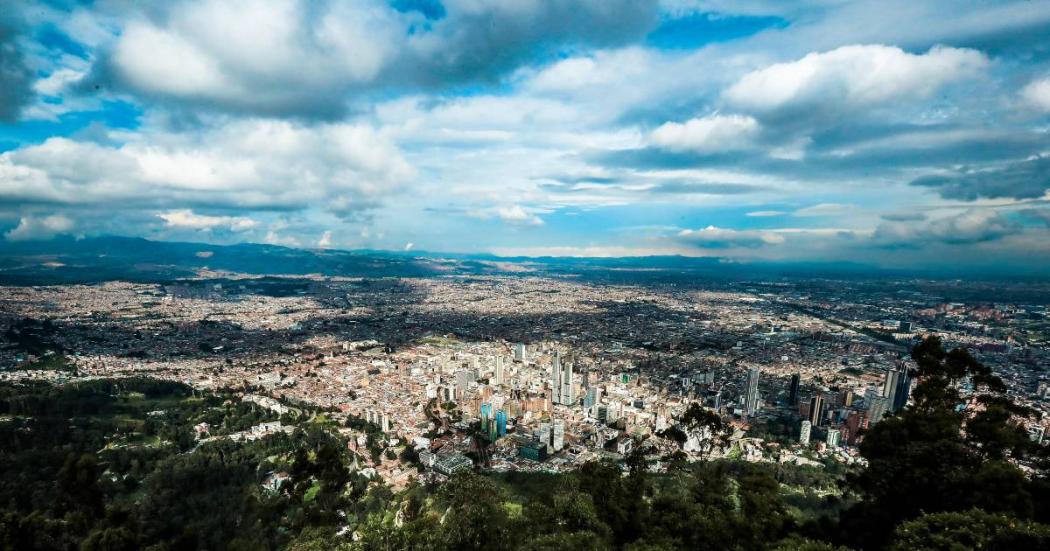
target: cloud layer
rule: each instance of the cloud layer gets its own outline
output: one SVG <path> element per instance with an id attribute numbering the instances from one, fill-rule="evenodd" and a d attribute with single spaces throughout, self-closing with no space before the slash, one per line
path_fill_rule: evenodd
<path id="1" fill-rule="evenodd" d="M 908 267 L 961 258 L 996 267 L 1050 266 L 1050 226 L 1043 222 L 1050 186 L 1050 11 L 1028 0 L 802 2 L 681 0 L 437 1 L 178 0 L 164 3 L 68 2 L 18 3 L 0 17 L 0 122 L 0 197 L 0 231 L 11 240 L 112 233 L 221 242 L 255 241 L 294 246 L 476 251 L 714 255 L 740 259 L 845 260 Z"/>

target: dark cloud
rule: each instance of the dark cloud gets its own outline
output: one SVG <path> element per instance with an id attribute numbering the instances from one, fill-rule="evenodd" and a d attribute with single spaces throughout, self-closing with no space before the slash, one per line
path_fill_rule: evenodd
<path id="1" fill-rule="evenodd" d="M 1013 163 L 999 168 L 957 172 L 953 174 L 924 176 L 911 182 L 913 186 L 932 188 L 944 198 L 972 201 L 982 198 L 1003 198 L 1026 199 L 1042 197 L 1050 187 L 1050 157 L 1040 157 L 1035 159 Z"/>
<path id="2" fill-rule="evenodd" d="M 745 184 L 725 183 L 715 183 L 693 182 L 681 180 L 663 182 L 647 190 L 648 193 L 667 194 L 697 194 L 720 195 L 735 195 L 752 193 L 769 190 L 765 187 Z"/>
<path id="3" fill-rule="evenodd" d="M 927 215 L 923 213 L 889 213 L 881 215 L 881 219 L 892 222 L 910 222 L 923 221 L 927 219 Z"/>
<path id="4" fill-rule="evenodd" d="M 17 43 L 19 35 L 14 26 L 10 24 L 0 20 L 0 122 L 11 122 L 17 120 L 21 111 L 31 100 L 33 96 L 32 83 L 32 73 L 26 65 L 24 57 Z"/>

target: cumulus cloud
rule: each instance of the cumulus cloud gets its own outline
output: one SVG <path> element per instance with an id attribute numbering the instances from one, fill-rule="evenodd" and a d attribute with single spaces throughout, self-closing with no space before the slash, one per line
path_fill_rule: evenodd
<path id="1" fill-rule="evenodd" d="M 785 240 L 783 236 L 771 231 L 726 229 L 710 225 L 704 228 L 695 230 L 685 229 L 676 234 L 679 241 L 701 248 L 727 248 L 740 247 L 753 248 L 784 243 Z"/>
<path id="2" fill-rule="evenodd" d="M 1050 77 L 1034 80 L 1024 87 L 1021 91 L 1021 96 L 1028 106 L 1043 113 L 1050 113 Z"/>
<path id="3" fill-rule="evenodd" d="M 237 216 L 215 216 L 196 214 L 190 209 L 177 209 L 156 214 L 158 217 L 164 220 L 167 227 L 203 231 L 209 231 L 214 229 L 221 228 L 234 232 L 243 232 L 255 228 L 259 222 L 249 217 Z"/>
<path id="4" fill-rule="evenodd" d="M 502 220 L 513 224 L 532 225 L 543 225 L 543 220 L 519 205 L 514 205 L 505 207 L 499 207 L 496 211 L 497 216 Z"/>
<path id="5" fill-rule="evenodd" d="M 268 210 L 293 210 L 315 206 L 343 216 L 352 216 L 375 206 L 414 174 L 414 169 L 403 159 L 398 149 L 369 127 L 352 124 L 303 125 L 284 121 L 247 119 L 186 134 L 166 132 L 138 134 L 119 146 L 52 137 L 44 143 L 0 154 L 0 199 L 8 204 L 53 203 L 76 205 L 105 204 L 123 208 L 206 206 L 214 208 L 244 208 Z"/>
<path id="6" fill-rule="evenodd" d="M 56 235 L 69 232 L 75 225 L 71 219 L 63 215 L 53 215 L 44 217 L 26 216 L 21 218 L 18 225 L 4 234 L 6 239 L 10 241 L 16 241 L 48 239 Z"/>
<path id="7" fill-rule="evenodd" d="M 1039 157 L 1032 159 L 1011 163 L 994 167 L 948 172 L 920 177 L 911 182 L 912 186 L 931 188 L 944 198 L 974 201 L 980 198 L 1004 198 L 1027 199 L 1042 197 L 1050 188 L 1050 157 Z"/>
<path id="8" fill-rule="evenodd" d="M 985 210 L 971 209 L 962 213 L 931 220 L 924 224 L 912 224 L 901 222 L 884 222 L 879 225 L 873 235 L 873 242 L 885 246 L 920 248 L 929 244 L 967 245 L 998 240 L 1010 235 L 1018 234 L 1022 229 L 1021 225 L 994 210 Z"/>
<path id="9" fill-rule="evenodd" d="M 322 233 L 322 235 L 317 242 L 316 245 L 318 248 L 325 249 L 332 247 L 332 237 L 333 233 L 330 229 Z"/>
<path id="10" fill-rule="evenodd" d="M 702 153 L 722 152 L 750 148 L 762 129 L 753 117 L 738 115 L 723 115 L 715 114 L 704 117 L 692 119 L 684 123 L 668 122 L 654 130 L 650 137 L 650 142 L 655 146 L 673 151 L 694 151 Z"/>
<path id="11" fill-rule="evenodd" d="M 444 1 L 444 18 L 428 20 L 416 10 L 399 10 L 380 0 L 345 2 L 311 2 L 306 0 L 238 1 L 207 0 L 202 2 L 173 2 L 164 10 L 128 22 L 95 78 L 112 77 L 134 92 L 194 104 L 264 114 L 334 117 L 344 112 L 350 95 L 384 85 L 428 87 L 494 79 L 527 58 L 564 45 L 611 45 L 642 36 L 658 20 L 655 1 L 619 0 L 587 0 L 576 2 L 477 2 L 473 0 Z"/>
<path id="12" fill-rule="evenodd" d="M 860 110 L 905 99 L 912 100 L 927 98 L 947 83 L 971 77 L 988 66 L 988 59 L 976 50 L 945 47 L 934 47 L 924 54 L 911 54 L 897 47 L 881 45 L 851 45 L 824 52 L 811 53 L 796 61 L 776 64 L 748 73 L 726 90 L 724 97 L 730 105 L 761 118 L 781 120 L 796 117 L 808 117 L 815 113 L 833 116 L 843 112 Z"/>

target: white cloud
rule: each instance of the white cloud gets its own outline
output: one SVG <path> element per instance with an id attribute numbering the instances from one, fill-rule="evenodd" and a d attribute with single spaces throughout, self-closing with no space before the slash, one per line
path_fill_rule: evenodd
<path id="1" fill-rule="evenodd" d="M 129 21 L 116 43 L 110 62 L 119 76 L 133 88 L 144 93 L 273 113 L 309 111 L 331 112 L 341 110 L 344 99 L 339 96 L 355 84 L 372 80 L 392 53 L 400 24 L 396 13 L 375 2 L 338 3 L 316 11 L 296 0 L 277 0 L 262 2 L 211 0 L 180 5 L 161 23 L 145 18 Z"/>
<path id="2" fill-rule="evenodd" d="M 64 138 L 51 138 L 43 143 L 0 154 L 0 200 L 10 202 L 46 202 L 85 205 L 106 204 L 113 208 L 174 207 L 197 203 L 219 208 L 301 209 L 313 206 L 345 216 L 371 208 L 388 195 L 397 191 L 416 172 L 401 156 L 400 151 L 368 126 L 349 124 L 304 125 L 280 120 L 240 120 L 190 133 L 146 132 L 126 136 L 128 141 L 118 147 Z"/>
<path id="3" fill-rule="evenodd" d="M 234 232 L 243 232 L 254 228 L 258 225 L 257 221 L 248 217 L 236 216 L 215 216 L 196 214 L 190 209 L 178 209 L 156 214 L 158 217 L 164 220 L 167 227 L 202 231 L 206 231 L 218 228 L 224 228 Z"/>
<path id="4" fill-rule="evenodd" d="M 330 230 L 326 230 L 322 235 L 316 244 L 317 247 L 323 249 L 330 248 L 332 245 L 332 236 L 333 232 Z"/>
<path id="5" fill-rule="evenodd" d="M 855 205 L 834 203 L 821 203 L 811 206 L 802 208 L 791 213 L 795 216 L 806 217 L 829 216 L 840 216 L 849 213 L 855 209 Z"/>
<path id="6" fill-rule="evenodd" d="M 65 233 L 71 230 L 75 226 L 74 221 L 63 215 L 51 215 L 44 217 L 26 216 L 21 218 L 18 225 L 4 234 L 6 239 L 10 241 L 16 241 L 46 239 L 53 237 L 58 234 Z"/>
<path id="7" fill-rule="evenodd" d="M 802 116 L 813 110 L 835 113 L 902 101 L 928 98 L 945 84 L 974 76 L 989 65 L 988 59 L 976 50 L 936 46 L 924 54 L 911 54 L 897 47 L 881 45 L 849 45 L 825 52 L 811 53 L 796 61 L 776 64 L 748 73 L 726 91 L 723 96 L 733 106 L 761 117 Z"/>
<path id="8" fill-rule="evenodd" d="M 912 223 L 892 221 L 882 222 L 874 232 L 875 243 L 891 246 L 902 246 L 918 248 L 934 243 L 942 243 L 952 245 L 963 245 L 994 241 L 1023 231 L 1023 227 L 994 209 L 970 209 L 961 213 L 946 216 L 923 223 Z"/>
<path id="9" fill-rule="evenodd" d="M 1050 113 L 1050 77 L 1034 80 L 1024 87 L 1021 91 L 1021 96 L 1026 103 L 1032 108 L 1045 113 Z"/>
<path id="10" fill-rule="evenodd" d="M 750 248 L 780 244 L 786 241 L 784 237 L 773 231 L 751 230 L 738 230 L 722 228 L 711 225 L 704 228 L 695 230 L 688 229 L 680 231 L 677 235 L 678 240 L 695 246 L 706 248 L 724 248 L 743 247 Z"/>
<path id="11" fill-rule="evenodd" d="M 291 247 L 301 247 L 301 243 L 300 240 L 293 236 L 283 235 L 277 230 L 271 229 L 266 234 L 263 240 L 263 242 L 267 244 Z"/>
<path id="12" fill-rule="evenodd" d="M 658 147 L 674 151 L 690 150 L 705 153 L 729 151 L 743 149 L 750 147 L 760 132 L 760 125 L 753 117 L 738 115 L 723 115 L 715 114 L 699 118 L 692 119 L 684 123 L 668 122 L 654 130 L 650 137 L 651 143 Z"/>
<path id="13" fill-rule="evenodd" d="M 764 211 L 757 211 L 747 212 L 745 216 L 754 217 L 770 217 L 781 216 L 787 213 L 783 211 L 769 210 Z"/>
<path id="14" fill-rule="evenodd" d="M 527 225 L 541 225 L 544 223 L 542 219 L 519 205 L 513 205 L 511 206 L 500 207 L 495 210 L 497 216 L 503 221 L 514 224 Z"/>

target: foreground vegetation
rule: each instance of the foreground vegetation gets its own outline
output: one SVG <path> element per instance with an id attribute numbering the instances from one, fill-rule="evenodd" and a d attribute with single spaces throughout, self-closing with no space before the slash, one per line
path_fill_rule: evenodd
<path id="1" fill-rule="evenodd" d="M 851 473 L 830 463 L 825 469 L 728 461 L 670 462 L 667 473 L 650 472 L 650 457 L 640 450 L 621 463 L 591 462 L 572 474 L 461 474 L 439 486 L 415 484 L 397 494 L 353 468 L 359 462 L 329 422 L 316 415 L 282 419 L 297 429 L 248 442 L 223 437 L 277 417 L 222 392 L 199 396 L 182 384 L 141 379 L 92 381 L 60 386 L 32 384 L 0 386 L 0 543 L 1 549 L 297 549 L 626 549 L 633 550 L 1030 549 L 1050 549 L 1050 495 L 1047 448 L 1033 444 L 1017 422 L 1031 413 L 1008 400 L 1001 382 L 964 351 L 945 352 L 933 338 L 913 350 L 918 367 L 914 405 L 870 430 L 860 448 L 869 466 Z M 976 408 L 961 409 L 957 388 L 964 382 L 975 389 Z M 381 435 L 369 433 L 368 455 L 381 455 Z M 207 423 L 212 440 L 202 443 L 193 432 L 200 423 Z"/>

